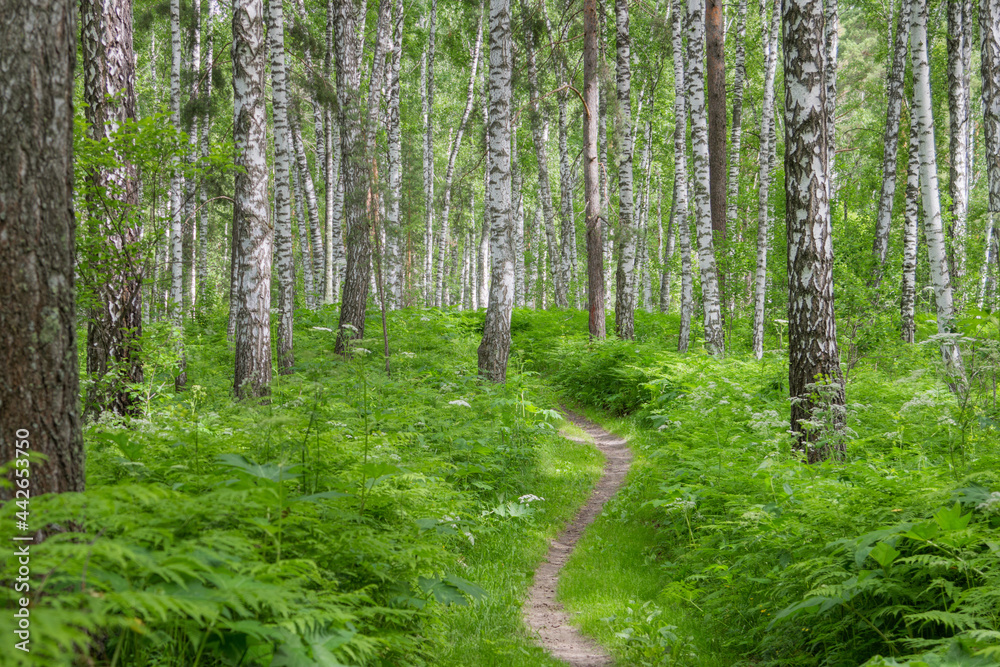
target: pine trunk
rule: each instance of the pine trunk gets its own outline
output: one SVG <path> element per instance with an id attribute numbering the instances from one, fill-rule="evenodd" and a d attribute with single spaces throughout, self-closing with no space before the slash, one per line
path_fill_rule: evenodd
<path id="1" fill-rule="evenodd" d="M 73 210 L 73 183 L 74 69 L 76 59 L 77 3 L 57 0 L 5 3 L 0 30 L 0 95 L 5 113 L 0 126 L 0 218 L 3 227 L 0 253 L 0 361 L 4 381 L 0 385 L 0 460 L 7 462 L 28 451 L 44 454 L 48 459 L 31 461 L 30 495 L 84 491 L 84 452 L 79 413 L 79 368 L 77 358 L 75 283 L 75 222 Z M 12 488 L 0 489 L 0 499 L 8 500 L 16 494 Z M 35 518 L 39 529 L 45 521 Z"/>
<path id="2" fill-rule="evenodd" d="M 341 152 L 340 174 L 344 192 L 344 221 L 346 228 L 346 245 L 347 261 L 335 352 L 346 355 L 351 339 L 364 337 L 366 307 L 371 275 L 370 221 L 367 209 L 367 199 L 371 188 L 369 159 L 366 153 L 366 138 L 362 122 L 361 71 L 362 41 L 364 26 L 364 3 L 360 0 L 337 0 L 335 21 L 336 65 L 337 89 Z M 377 95 L 376 89 L 369 89 L 369 95 Z"/>

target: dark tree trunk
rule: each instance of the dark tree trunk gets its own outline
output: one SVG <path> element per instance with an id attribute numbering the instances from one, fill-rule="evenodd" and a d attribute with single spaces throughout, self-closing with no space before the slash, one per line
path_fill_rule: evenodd
<path id="1" fill-rule="evenodd" d="M 65 0 L 5 3 L 0 31 L 0 104 L 5 111 L 0 127 L 0 304 L 0 365 L 4 375 L 0 390 L 0 461 L 14 460 L 17 450 L 47 454 L 47 462 L 32 462 L 27 484 L 31 495 L 84 490 L 84 452 L 78 411 L 79 371 L 77 358 L 74 268 L 75 262 L 75 223 L 73 211 L 73 99 L 76 52 L 76 4 Z M 0 499 L 13 497 L 16 489 L 2 489 Z"/>
<path id="2" fill-rule="evenodd" d="M 362 122 L 361 75 L 362 36 L 359 31 L 364 21 L 363 4 L 356 0 L 336 0 L 335 28 L 337 92 L 341 133 L 341 178 L 344 185 L 344 219 L 346 226 L 347 262 L 338 333 L 335 351 L 342 354 L 347 350 L 348 339 L 364 337 L 365 312 L 370 282 L 371 265 L 370 224 L 366 209 L 369 186 L 368 171 L 370 167 L 366 154 L 366 138 Z"/>

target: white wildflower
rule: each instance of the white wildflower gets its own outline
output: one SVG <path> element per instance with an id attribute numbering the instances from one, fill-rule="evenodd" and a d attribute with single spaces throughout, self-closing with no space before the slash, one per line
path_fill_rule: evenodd
<path id="1" fill-rule="evenodd" d="M 456 400 L 449 401 L 449 405 L 454 405 L 469 408 L 472 406 L 464 400 L 458 399 Z"/>
<path id="2" fill-rule="evenodd" d="M 518 502 L 522 504 L 529 504 L 536 501 L 544 501 L 545 499 L 537 496 L 533 494 L 525 494 L 518 498 Z"/>
<path id="3" fill-rule="evenodd" d="M 310 328 L 313 330 L 331 332 L 333 332 L 333 330 L 327 327 L 326 327 L 315 326 Z"/>

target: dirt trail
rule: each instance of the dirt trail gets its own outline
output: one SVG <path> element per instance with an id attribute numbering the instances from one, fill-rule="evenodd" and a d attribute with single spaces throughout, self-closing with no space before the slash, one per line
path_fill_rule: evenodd
<path id="1" fill-rule="evenodd" d="M 586 503 L 574 519 L 560 535 L 552 541 L 546 558 L 538 568 L 524 608 L 525 622 L 537 635 L 541 645 L 555 657 L 575 667 L 609 667 L 615 663 L 610 655 L 592 640 L 584 636 L 570 624 L 570 619 L 562 605 L 555 600 L 555 592 L 559 574 L 583 532 L 600 514 L 604 505 L 622 486 L 633 457 L 625 440 L 608 432 L 581 416 L 567 410 L 566 417 L 592 437 L 596 445 L 604 454 L 606 458 L 603 474 Z"/>

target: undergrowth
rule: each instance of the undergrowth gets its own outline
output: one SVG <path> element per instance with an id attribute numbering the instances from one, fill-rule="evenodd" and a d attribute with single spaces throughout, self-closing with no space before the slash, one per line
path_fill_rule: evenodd
<path id="1" fill-rule="evenodd" d="M 30 653 L 4 649 L 4 665 L 402 665 L 440 664 L 440 656 L 454 647 L 455 606 L 473 618 L 488 606 L 483 569 L 473 564 L 490 542 L 533 545 L 521 555 L 523 571 L 530 571 L 546 535 L 570 513 L 597 473 L 592 453 L 580 453 L 565 466 L 554 460 L 558 414 L 539 406 L 541 386 L 533 375 L 512 365 L 504 388 L 479 382 L 474 364 L 482 315 L 413 310 L 390 313 L 392 379 L 385 376 L 380 340 L 356 339 L 349 360 L 333 354 L 337 314 L 331 307 L 316 313 L 301 311 L 296 316 L 296 365 L 292 375 L 275 378 L 269 402 L 234 402 L 231 387 L 232 351 L 225 338 L 224 312 L 190 324 L 185 332 L 190 389 L 174 394 L 171 373 L 177 361 L 170 328 L 158 324 L 146 328 L 145 381 L 133 389 L 141 401 L 141 415 L 125 421 L 108 418 L 86 425 L 87 492 L 32 498 L 31 521 L 46 537 L 31 547 Z M 0 567 L 2 605 L 12 612 L 0 615 L 0 634 L 13 640 L 17 559 L 5 558 Z M 17 506 L 9 502 L 0 512 L 0 539 L 11 543 Z M 517 651 L 531 646 L 523 632 L 509 643 Z M 533 503 L 525 494 L 550 492 L 551 501 Z"/>
<path id="2" fill-rule="evenodd" d="M 648 315 L 636 322 L 637 343 L 565 336 L 547 347 L 543 343 L 561 315 L 540 313 L 521 331 L 518 346 L 533 352 L 532 365 L 552 377 L 563 396 L 591 408 L 587 414 L 628 438 L 637 455 L 628 483 L 579 545 L 564 574 L 559 593 L 584 628 L 610 646 L 623 665 L 1000 665 L 1000 481 L 994 391 L 996 321 L 965 338 L 971 382 L 953 394 L 936 367 L 937 348 L 883 343 L 880 356 L 857 363 L 849 375 L 844 459 L 808 466 L 792 450 L 788 428 L 787 361 L 776 351 L 760 362 L 735 354 L 721 361 L 696 353 L 683 356 L 673 353 L 674 318 Z"/>

